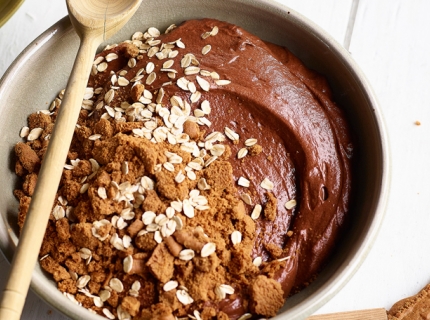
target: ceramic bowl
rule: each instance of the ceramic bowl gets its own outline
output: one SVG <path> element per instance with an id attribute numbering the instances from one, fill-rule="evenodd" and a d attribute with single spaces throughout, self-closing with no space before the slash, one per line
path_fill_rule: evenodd
<path id="1" fill-rule="evenodd" d="M 390 167 L 386 133 L 377 101 L 366 79 L 347 51 L 320 28 L 299 14 L 282 5 L 266 0 L 237 0 L 223 1 L 201 0 L 160 0 L 144 2 L 135 16 L 109 43 L 118 42 L 128 38 L 136 31 L 146 30 L 149 26 L 155 26 L 162 30 L 172 23 L 178 24 L 186 19 L 210 17 L 234 23 L 266 40 L 287 47 L 311 68 L 327 76 L 333 90 L 335 100 L 345 111 L 356 141 L 355 175 L 353 201 L 350 214 L 352 218 L 351 227 L 339 243 L 334 254 L 318 278 L 304 290 L 288 299 L 276 319 L 302 319 L 311 314 L 336 294 L 355 273 L 364 260 L 372 245 L 382 222 L 388 191 Z M 19 129 L 26 124 L 26 117 L 34 111 L 47 108 L 50 102 L 66 84 L 78 46 L 79 40 L 66 16 L 46 31 L 24 50 L 5 74 L 0 83 L 0 111 L 2 118 L 0 125 L 0 174 L 3 188 L 0 194 L 0 245 L 7 259 L 11 259 L 17 239 L 17 229 L 16 221 L 18 204 L 12 193 L 17 181 L 14 171 L 13 147 L 19 140 Z M 33 274 L 32 287 L 43 299 L 68 316 L 81 319 L 103 319 L 77 306 L 57 291 L 55 283 L 37 266 Z"/>

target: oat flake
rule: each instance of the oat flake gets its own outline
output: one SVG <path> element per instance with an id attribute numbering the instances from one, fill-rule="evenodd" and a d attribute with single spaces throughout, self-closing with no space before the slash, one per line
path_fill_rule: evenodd
<path id="1" fill-rule="evenodd" d="M 33 141 L 38 139 L 41 135 L 43 131 L 43 129 L 41 128 L 35 128 L 31 130 L 27 136 L 27 140 L 29 141 Z"/>
<path id="2" fill-rule="evenodd" d="M 235 230 L 231 235 L 231 240 L 233 244 L 234 245 L 239 244 L 242 240 L 242 233 L 241 235 L 240 231 Z"/>
<path id="3" fill-rule="evenodd" d="M 109 283 L 109 286 L 115 291 L 119 293 L 121 293 L 124 289 L 124 287 L 121 281 L 117 278 L 112 278 Z"/>
<path id="4" fill-rule="evenodd" d="M 240 177 L 238 180 L 238 185 L 245 187 L 249 187 L 250 185 L 250 181 L 247 179 L 243 177 Z"/>
<path id="5" fill-rule="evenodd" d="M 272 190 L 274 187 L 273 181 L 272 183 L 268 178 L 266 178 L 261 182 L 260 186 L 264 189 L 268 190 Z"/>
<path id="6" fill-rule="evenodd" d="M 179 301 L 184 305 L 188 305 L 194 302 L 194 301 L 190 295 L 189 295 L 187 291 L 183 290 L 177 290 L 176 295 Z"/>
<path id="7" fill-rule="evenodd" d="M 209 242 L 204 245 L 201 251 L 201 257 L 207 257 L 214 253 L 216 249 L 216 247 L 215 243 L 213 243 Z"/>
<path id="8" fill-rule="evenodd" d="M 186 261 L 188 261 L 194 258 L 195 254 L 193 250 L 191 249 L 183 249 L 179 254 L 179 259 Z"/>
<path id="9" fill-rule="evenodd" d="M 257 267 L 259 267 L 262 263 L 262 257 L 257 257 L 253 260 L 253 264 Z"/>
<path id="10" fill-rule="evenodd" d="M 198 83 L 202 90 L 207 91 L 209 91 L 210 87 L 210 85 L 208 81 L 204 79 L 199 76 L 196 76 L 197 83 Z"/>
<path id="11" fill-rule="evenodd" d="M 288 210 L 292 209 L 297 205 L 297 201 L 294 199 L 292 199 L 285 203 L 285 208 Z"/>
<path id="12" fill-rule="evenodd" d="M 242 315 L 238 320 L 247 320 L 252 318 L 252 314 L 248 313 L 246 313 Z"/>
<path id="13" fill-rule="evenodd" d="M 163 290 L 167 292 L 172 290 L 178 287 L 178 282 L 173 280 L 171 280 L 164 284 L 163 289 Z"/>
<path id="14" fill-rule="evenodd" d="M 262 210 L 262 206 L 259 204 L 257 204 L 254 208 L 251 214 L 251 218 L 254 220 L 258 219 L 260 215 Z"/>

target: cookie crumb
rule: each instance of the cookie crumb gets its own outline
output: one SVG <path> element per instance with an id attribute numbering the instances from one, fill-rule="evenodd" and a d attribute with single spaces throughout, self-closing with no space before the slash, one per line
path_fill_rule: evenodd
<path id="1" fill-rule="evenodd" d="M 252 284 L 251 289 L 251 297 L 250 306 L 252 311 L 257 314 L 268 317 L 274 317 L 279 309 L 284 304 L 283 293 L 280 283 L 263 275 L 259 275 Z"/>
<path id="2" fill-rule="evenodd" d="M 248 148 L 249 151 L 249 155 L 252 156 L 256 156 L 260 154 L 262 152 L 263 148 L 261 145 L 256 144 Z"/>
<path id="3" fill-rule="evenodd" d="M 264 210 L 264 214 L 266 219 L 270 221 L 274 221 L 276 217 L 277 213 L 277 198 L 270 192 L 266 192 L 265 195 L 267 197 L 267 201 Z"/>

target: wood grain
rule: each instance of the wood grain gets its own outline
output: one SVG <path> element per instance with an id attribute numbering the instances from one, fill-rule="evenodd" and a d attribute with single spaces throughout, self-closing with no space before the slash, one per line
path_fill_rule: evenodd
<path id="1" fill-rule="evenodd" d="M 382 308 L 377 308 L 379 309 L 374 309 L 362 310 L 347 312 L 335 313 L 319 315 L 315 315 L 308 318 L 305 320 L 387 320 L 387 315 L 386 310 Z"/>

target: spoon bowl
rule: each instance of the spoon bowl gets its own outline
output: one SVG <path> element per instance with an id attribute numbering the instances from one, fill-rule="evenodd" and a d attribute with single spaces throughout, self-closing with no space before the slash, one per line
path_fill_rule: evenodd
<path id="1" fill-rule="evenodd" d="M 97 38 L 100 43 L 111 37 L 114 34 L 128 21 L 140 5 L 141 1 L 129 0 L 128 1 L 120 0 L 109 1 L 105 0 L 89 0 L 85 1 L 79 0 L 66 0 L 66 4 L 73 27 L 80 37 L 81 39 L 85 36 L 91 36 Z"/>
<path id="2" fill-rule="evenodd" d="M 65 92 L 64 99 L 43 160 L 32 199 L 12 262 L 10 275 L 2 296 L 0 307 L 0 319 L 16 320 L 20 318 L 33 272 L 60 180 L 62 172 L 79 114 L 86 86 L 97 47 L 106 39 L 118 31 L 132 16 L 138 8 L 142 0 L 67 0 L 67 6 L 72 23 L 81 40 L 80 45 Z"/>

